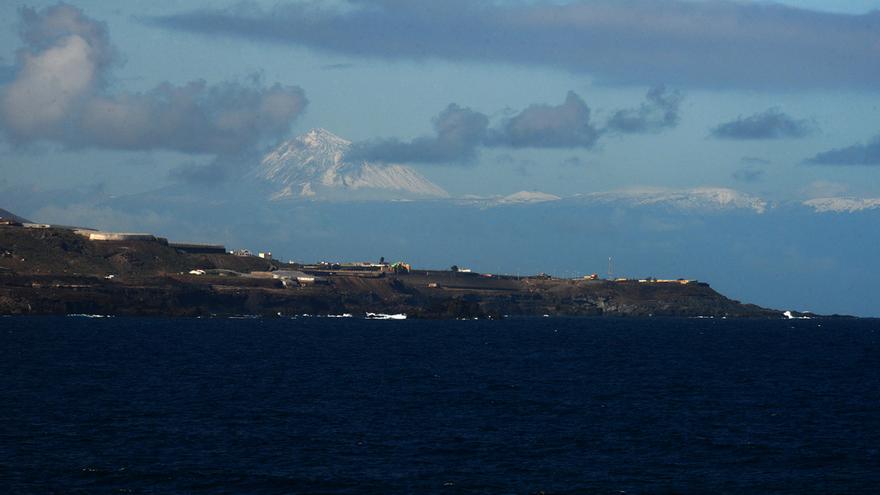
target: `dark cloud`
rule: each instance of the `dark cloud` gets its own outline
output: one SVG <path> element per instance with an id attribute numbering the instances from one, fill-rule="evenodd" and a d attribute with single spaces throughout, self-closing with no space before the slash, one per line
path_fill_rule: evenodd
<path id="1" fill-rule="evenodd" d="M 736 171 L 732 174 L 732 177 L 737 180 L 742 182 L 746 182 L 750 183 L 757 182 L 763 178 L 765 172 L 760 169 L 752 167 L 745 167 L 747 168 L 740 169 Z"/>
<path id="2" fill-rule="evenodd" d="M 569 91 L 564 102 L 557 106 L 542 104 L 532 105 L 501 123 L 500 128 L 490 131 L 487 145 L 496 146 L 507 146 L 515 148 L 529 147 L 538 148 L 593 148 L 601 133 L 591 122 L 591 110 L 576 93 Z"/>
<path id="3" fill-rule="evenodd" d="M 354 56 L 419 60 L 430 58 L 539 65 L 592 74 L 604 80 L 640 84 L 664 81 L 677 86 L 772 88 L 776 89 L 850 87 L 875 90 L 880 76 L 880 10 L 862 15 L 835 14 L 760 2 L 664 0 L 575 0 L 559 6 L 554 2 L 437 1 L 433 0 L 355 0 L 339 10 L 313 2 L 280 5 L 266 11 L 250 2 L 226 9 L 197 10 L 148 20 L 166 28 L 207 34 L 298 45 Z"/>
<path id="4" fill-rule="evenodd" d="M 564 101 L 558 105 L 534 104 L 520 111 L 505 110 L 498 125 L 490 128 L 488 115 L 452 104 L 434 119 L 435 134 L 405 141 L 396 138 L 376 139 L 355 143 L 347 155 L 348 159 L 403 163 L 467 163 L 475 157 L 480 147 L 496 148 L 500 147 L 517 148 L 592 149 L 608 128 L 598 128 L 591 120 L 591 110 L 581 97 L 570 90 Z M 612 120 L 616 122 L 614 130 L 627 133 L 654 132 L 676 125 L 678 121 L 678 109 L 682 98 L 680 93 L 660 87 L 648 91 L 646 102 L 637 109 L 616 111 Z M 501 154 L 495 160 L 509 155 Z"/>
<path id="5" fill-rule="evenodd" d="M 164 83 L 144 93 L 108 92 L 104 83 L 110 69 L 118 59 L 104 24 L 88 18 L 81 10 L 67 4 L 60 4 L 41 11 L 22 9 L 22 39 L 25 45 L 19 52 L 17 69 L 11 82 L 0 88 L 0 128 L 9 140 L 17 144 L 45 141 L 59 143 L 70 148 L 98 148 L 132 150 L 149 150 L 160 149 L 219 155 L 235 154 L 255 146 L 265 139 L 274 139 L 288 132 L 292 120 L 301 113 L 306 103 L 303 91 L 297 87 L 277 85 L 266 87 L 254 82 L 243 84 L 231 82 L 213 85 L 198 80 L 181 86 Z"/>
<path id="6" fill-rule="evenodd" d="M 638 109 L 626 109 L 615 112 L 606 125 L 609 130 L 623 133 L 636 133 L 657 132 L 666 128 L 675 127 L 679 121 L 679 112 L 683 96 L 679 91 L 668 90 L 664 85 L 650 89 L 646 95 L 646 100 Z"/>
<path id="7" fill-rule="evenodd" d="M 489 122 L 488 117 L 478 112 L 451 103 L 445 110 L 434 119 L 435 135 L 422 137 L 407 142 L 396 139 L 377 139 L 354 144 L 346 157 L 353 160 L 361 160 L 405 163 L 409 162 L 434 163 L 467 162 L 475 156 L 477 147 L 484 140 Z"/>
<path id="8" fill-rule="evenodd" d="M 825 165 L 851 165 L 880 166 L 880 134 L 866 144 L 856 144 L 848 147 L 833 149 L 829 151 L 819 153 L 812 158 L 805 161 L 810 164 Z"/>
<path id="9" fill-rule="evenodd" d="M 736 120 L 720 124 L 711 130 L 711 135 L 716 138 L 737 140 L 766 139 L 800 138 L 805 137 L 815 132 L 815 125 L 807 120 L 798 120 L 791 117 L 777 109 L 770 109 L 764 112 L 746 117 L 740 117 Z"/>
<path id="10" fill-rule="evenodd" d="M 405 141 L 396 138 L 371 140 L 355 143 L 346 155 L 348 159 L 388 162 L 411 163 L 467 163 L 475 157 L 479 147 L 546 148 L 592 148 L 602 133 L 590 122 L 590 109 L 576 93 L 570 91 L 561 105 L 535 104 L 503 120 L 498 127 L 490 129 L 488 115 L 452 103 L 434 119 L 435 134 Z"/>

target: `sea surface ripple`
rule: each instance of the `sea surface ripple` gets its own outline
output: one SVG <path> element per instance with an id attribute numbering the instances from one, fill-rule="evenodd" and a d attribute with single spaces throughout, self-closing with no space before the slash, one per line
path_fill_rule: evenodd
<path id="1" fill-rule="evenodd" d="M 517 319 L 501 321 L 372 321 L 356 319 L 178 319 L 0 318 L 0 492 L 13 494 L 318 493 L 695 493 L 878 493 L 880 480 L 880 320 Z"/>

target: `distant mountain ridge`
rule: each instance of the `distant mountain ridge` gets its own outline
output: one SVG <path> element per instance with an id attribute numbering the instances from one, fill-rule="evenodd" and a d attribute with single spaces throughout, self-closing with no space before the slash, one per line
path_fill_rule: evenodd
<path id="1" fill-rule="evenodd" d="M 615 191 L 591 193 L 575 196 L 581 200 L 590 203 L 621 204 L 633 207 L 656 206 L 665 206 L 682 211 L 697 211 L 750 210 L 758 214 L 764 214 L 770 205 L 763 199 L 733 189 L 718 187 L 701 187 L 689 189 L 635 188 Z"/>
<path id="2" fill-rule="evenodd" d="M 689 189 L 637 188 L 581 194 L 563 197 L 538 191 L 521 191 L 505 196 L 481 197 L 475 196 L 459 198 L 460 203 L 477 205 L 484 207 L 518 205 L 532 205 L 541 203 L 556 202 L 588 206 L 610 206 L 624 208 L 660 207 L 681 212 L 714 212 L 744 210 L 759 214 L 765 213 L 772 205 L 760 198 L 732 189 L 716 187 L 704 187 Z"/>
<path id="3" fill-rule="evenodd" d="M 410 199 L 443 198 L 450 196 L 447 192 L 408 166 L 397 164 L 385 164 L 362 161 L 348 161 L 345 156 L 352 143 L 324 129 L 312 129 L 307 133 L 282 143 L 276 149 L 264 156 L 254 175 L 259 180 L 271 187 L 270 199 L 277 201 L 291 199 Z"/>
<path id="4" fill-rule="evenodd" d="M 838 197 L 828 197 L 824 198 L 817 198 L 809 200 L 803 202 L 803 205 L 813 208 L 816 213 L 854 213 L 869 210 L 880 209 L 880 198 L 860 198 Z"/>

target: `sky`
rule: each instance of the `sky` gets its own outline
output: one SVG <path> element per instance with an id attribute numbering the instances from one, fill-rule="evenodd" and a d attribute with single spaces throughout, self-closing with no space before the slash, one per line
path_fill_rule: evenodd
<path id="1" fill-rule="evenodd" d="M 183 182 L 232 183 L 278 142 L 319 126 L 354 142 L 353 155 L 373 161 L 408 164 L 455 197 L 506 195 L 525 189 L 564 197 L 635 189 L 685 190 L 709 187 L 734 189 L 779 204 L 829 198 L 869 201 L 880 196 L 880 0 L 727 1 L 723 0 L 598 0 L 514 1 L 344 0 L 317 2 L 162 0 L 134 3 L 86 0 L 65 3 L 10 0 L 0 6 L 0 191 L 91 189 L 110 196 L 136 195 Z"/>
<path id="2" fill-rule="evenodd" d="M 116 2 L 82 1 L 68 4 L 4 2 L 0 58 L 6 95 L 0 160 L 5 184 L 56 187 L 100 182 L 118 193 L 138 192 L 175 180 L 172 169 L 258 148 L 317 126 L 364 145 L 366 156 L 379 159 L 396 142 L 397 150 L 384 158 L 403 159 L 454 194 L 491 194 L 533 189 L 564 195 L 641 185 L 664 187 L 726 186 L 761 193 L 780 200 L 808 199 L 822 183 L 855 196 L 880 195 L 877 173 L 880 104 L 876 96 L 880 62 L 880 2 L 852 1 L 726 2 L 722 1 L 422 2 L 373 1 L 298 3 L 153 2 L 145 6 L 121 6 Z M 167 99 L 178 97 L 203 106 L 245 106 L 275 89 L 299 100 L 270 123 L 257 113 L 227 132 L 198 130 L 203 114 L 163 138 L 153 129 L 131 129 L 128 136 L 105 136 L 112 122 L 96 122 L 85 136 L 22 121 L 51 96 L 38 95 L 12 109 L 26 87 L 47 74 L 28 74 L 25 61 L 51 58 L 50 45 L 64 42 L 65 32 L 22 35 L 29 25 L 53 15 L 53 8 L 100 27 L 100 57 L 74 88 L 48 87 L 43 90 L 76 93 L 58 118 L 66 126 L 101 113 L 101 106 L 115 105 L 117 119 L 171 118 Z M 528 108 L 560 110 L 530 119 L 560 119 L 567 102 L 580 105 L 585 114 L 558 124 L 557 134 L 588 128 L 582 139 L 520 135 L 512 141 L 497 130 Z M 413 144 L 429 145 L 436 136 L 432 122 L 451 105 L 485 117 L 484 129 L 463 130 L 459 142 L 434 142 L 433 156 Z M 646 95 L 661 88 L 672 98 L 666 122 Z M 93 99 L 90 111 L 79 104 L 86 92 Z M 66 67 L 42 67 L 69 75 Z M 71 47 L 59 57 L 78 57 Z M 253 129 L 256 121 L 267 123 L 267 129 Z"/>

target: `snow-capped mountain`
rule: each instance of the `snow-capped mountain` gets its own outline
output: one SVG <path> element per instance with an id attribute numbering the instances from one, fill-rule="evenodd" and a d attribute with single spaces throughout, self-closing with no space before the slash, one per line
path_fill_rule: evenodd
<path id="1" fill-rule="evenodd" d="M 501 204 L 522 204 L 539 203 L 551 201 L 557 201 L 563 198 L 558 196 L 538 191 L 521 191 L 502 197 L 497 201 Z"/>
<path id="2" fill-rule="evenodd" d="M 665 206 L 684 211 L 715 211 L 745 209 L 761 214 L 767 210 L 768 204 L 765 200 L 733 189 L 712 187 L 697 188 L 678 190 L 657 188 L 629 189 L 616 191 L 592 193 L 579 196 L 579 200 L 590 203 L 619 204 L 626 206 Z"/>
<path id="3" fill-rule="evenodd" d="M 506 196 L 464 196 L 455 201 L 459 204 L 487 207 L 507 205 L 534 205 L 543 203 L 556 202 L 573 206 L 578 205 L 583 208 L 608 206 L 628 209 L 635 208 L 650 208 L 671 211 L 701 213 L 745 210 L 761 215 L 774 206 L 763 199 L 732 189 L 717 187 L 703 187 L 689 189 L 637 188 L 581 194 L 562 197 L 538 191 L 522 191 Z"/>
<path id="4" fill-rule="evenodd" d="M 859 198 L 837 197 L 830 197 L 826 198 L 818 198 L 804 201 L 803 204 L 811 208 L 818 213 L 826 213 L 830 212 L 839 213 L 851 213 L 880 208 L 880 198 Z"/>
<path id="5" fill-rule="evenodd" d="M 255 172 L 256 177 L 272 187 L 271 200 L 314 198 L 329 199 L 397 199 L 442 198 L 449 196 L 447 192 L 424 177 L 413 169 L 404 165 L 374 163 L 365 161 L 353 162 L 346 160 L 345 155 L 352 143 L 324 129 L 315 129 L 283 143 L 264 157 Z"/>
<path id="6" fill-rule="evenodd" d="M 487 196 L 467 195 L 456 199 L 456 203 L 462 205 L 471 205 L 483 208 L 507 205 L 526 205 L 557 201 L 564 199 L 559 196 L 538 191 L 520 191 L 506 196 Z"/>

